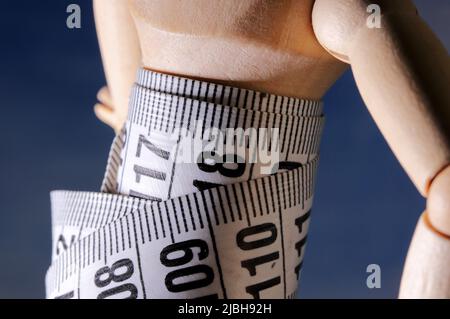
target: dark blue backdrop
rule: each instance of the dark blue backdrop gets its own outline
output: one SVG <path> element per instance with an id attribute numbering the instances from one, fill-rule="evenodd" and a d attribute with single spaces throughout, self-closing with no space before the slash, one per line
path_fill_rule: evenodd
<path id="1" fill-rule="evenodd" d="M 0 229 L 0 298 L 31 298 L 44 297 L 44 275 L 50 261 L 51 231 L 49 190 L 56 189 L 98 190 L 104 171 L 107 155 L 113 135 L 112 131 L 96 119 L 92 110 L 97 90 L 105 84 L 92 15 L 91 1 L 47 1 L 10 1 L 2 5 L 0 16 Z M 321 150 L 322 154 L 314 209 L 300 291 L 300 297 L 340 298 L 363 298 L 396 297 L 404 259 L 417 218 L 424 208 L 424 200 L 420 197 L 391 153 L 365 108 L 355 86 L 351 73 L 347 72 L 326 95 L 327 124 Z M 450 0 L 416 0 L 420 10 L 448 47 L 450 42 L 447 20 L 450 16 Z M 82 10 L 82 29 L 69 31 L 65 25 L 67 5 L 72 2 L 80 3 Z M 382 288 L 371 290 L 366 287 L 366 266 L 373 263 L 380 264 L 382 273 Z"/>

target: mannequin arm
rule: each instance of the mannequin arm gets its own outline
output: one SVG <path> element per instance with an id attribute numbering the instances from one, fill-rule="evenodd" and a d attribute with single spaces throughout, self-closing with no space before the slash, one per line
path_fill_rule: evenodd
<path id="1" fill-rule="evenodd" d="M 124 0 L 94 0 L 94 10 L 98 37 L 108 88 L 100 90 L 98 97 L 102 103 L 95 106 L 96 115 L 104 122 L 118 131 L 124 122 L 127 114 L 129 93 L 134 82 L 137 70 L 141 63 L 141 55 L 139 42 L 133 20 L 129 12 L 128 1 Z"/>
<path id="2" fill-rule="evenodd" d="M 428 215 L 420 220 L 405 268 L 400 297 L 450 297 L 450 273 L 441 266 L 450 261 L 450 94 L 448 87 L 450 80 L 450 64 L 447 51 L 418 15 L 414 6 L 409 0 L 317 0 L 313 10 L 313 26 L 319 42 L 335 57 L 351 65 L 360 92 L 370 112 L 393 151 L 422 195 L 428 197 Z M 380 4 L 382 17 L 381 28 L 369 28 L 366 22 L 369 15 L 367 8 L 371 3 Z"/>

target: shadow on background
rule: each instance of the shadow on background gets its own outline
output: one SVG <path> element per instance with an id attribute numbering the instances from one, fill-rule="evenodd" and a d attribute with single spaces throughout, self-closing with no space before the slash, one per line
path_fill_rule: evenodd
<path id="1" fill-rule="evenodd" d="M 51 234 L 49 191 L 53 189 L 98 190 L 102 179 L 113 132 L 95 118 L 92 109 L 97 91 L 105 82 L 96 37 L 90 1 L 44 1 L 11 1 L 3 5 L 0 14 L 0 106 L 2 114 L 0 118 L 0 260 L 0 298 L 40 298 L 45 296 L 44 275 L 50 262 Z M 327 122 L 322 145 L 319 175 L 305 264 L 301 281 L 300 298 L 396 298 L 404 259 L 417 218 L 424 208 L 424 202 L 396 161 L 362 103 L 350 72 L 346 72 L 325 97 Z M 450 15 L 450 3 L 446 0 L 416 1 L 422 14 L 449 48 L 450 40 L 447 20 Z M 80 4 L 82 11 L 82 27 L 79 31 L 66 29 L 66 6 L 71 2 Z M 382 273 L 382 288 L 370 290 L 366 286 L 366 266 L 373 263 L 380 264 Z"/>

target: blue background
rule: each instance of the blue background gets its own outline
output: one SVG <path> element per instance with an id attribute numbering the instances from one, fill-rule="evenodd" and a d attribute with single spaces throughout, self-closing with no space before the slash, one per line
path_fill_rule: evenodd
<path id="1" fill-rule="evenodd" d="M 0 13 L 0 239 L 0 298 L 44 298 L 44 276 L 50 261 L 51 229 L 49 191 L 53 189 L 98 190 L 103 176 L 108 152 L 113 136 L 112 131 L 96 119 L 92 110 L 97 90 L 105 83 L 96 36 L 90 1 L 41 0 L 37 1 L 9 1 L 3 4 Z M 425 206 L 425 201 L 419 195 L 391 153 L 363 104 L 351 74 L 347 72 L 328 93 L 325 99 L 327 120 L 321 151 L 322 155 L 305 265 L 302 275 L 300 296 L 307 298 L 396 298 L 405 256 L 417 220 Z M 450 16 L 450 0 L 416 0 L 419 10 L 449 49 L 450 43 L 448 20 Z M 79 31 L 66 29 L 66 6 L 72 2 L 80 3 L 82 10 L 82 27 Z M 381 265 L 382 288 L 370 290 L 366 285 L 366 266 L 373 263 Z"/>

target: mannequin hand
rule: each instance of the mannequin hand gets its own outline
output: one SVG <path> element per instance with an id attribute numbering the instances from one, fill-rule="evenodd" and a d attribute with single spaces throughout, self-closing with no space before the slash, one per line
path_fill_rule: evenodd
<path id="1" fill-rule="evenodd" d="M 97 94 L 97 98 L 99 102 L 94 105 L 94 111 L 99 120 L 113 128 L 117 133 L 122 125 L 123 124 L 121 120 L 118 116 L 113 104 L 111 95 L 108 87 L 104 86 L 99 90 Z"/>

